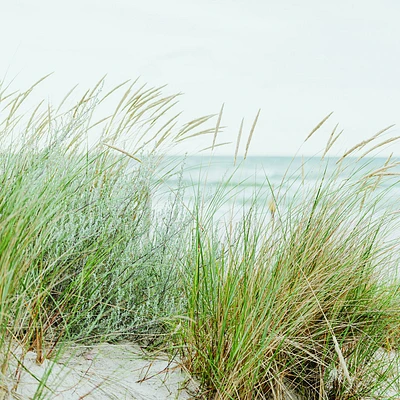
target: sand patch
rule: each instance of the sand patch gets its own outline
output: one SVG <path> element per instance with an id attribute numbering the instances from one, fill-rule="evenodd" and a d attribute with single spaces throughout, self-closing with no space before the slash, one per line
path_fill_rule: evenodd
<path id="1" fill-rule="evenodd" d="M 41 365 L 36 364 L 36 353 L 28 352 L 25 357 L 19 375 L 19 384 L 15 387 L 17 364 L 16 359 L 11 360 L 6 382 L 2 387 L 2 393 L 0 399 L 31 399 L 42 393 L 40 398 L 73 400 L 84 399 L 131 399 L 144 400 L 177 399 L 190 399 L 196 388 L 194 381 L 182 369 L 176 361 L 168 359 L 167 355 L 161 354 L 156 357 L 145 353 L 139 346 L 128 344 L 102 344 L 87 348 L 72 348 L 56 361 L 47 360 Z M 45 387 L 39 383 L 47 376 Z M 18 358 L 18 351 L 14 352 Z"/>

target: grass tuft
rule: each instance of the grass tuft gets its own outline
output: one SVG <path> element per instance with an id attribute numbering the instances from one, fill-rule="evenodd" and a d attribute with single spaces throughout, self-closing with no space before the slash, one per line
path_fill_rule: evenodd
<path id="1" fill-rule="evenodd" d="M 199 118 L 181 125 L 179 115 L 172 113 L 178 95 L 163 96 L 162 89 L 126 82 L 106 91 L 104 77 L 73 104 L 71 90 L 57 107 L 41 102 L 28 114 L 26 105 L 41 80 L 24 92 L 10 92 L 6 84 L 0 84 L 0 266 L 0 390 L 16 393 L 26 354 L 33 350 L 38 365 L 59 357 L 71 341 L 91 344 L 103 341 L 133 340 L 149 347 L 159 346 L 181 352 L 182 363 L 200 383 L 202 397 L 212 399 L 351 399 L 388 398 L 396 396 L 398 388 L 400 305 L 398 270 L 398 246 L 399 214 L 392 196 L 398 182 L 398 162 L 390 157 L 379 167 L 368 158 L 350 159 L 350 153 L 360 150 L 391 127 L 385 129 L 348 150 L 338 161 L 325 156 L 340 135 L 334 127 L 321 160 L 321 172 L 310 186 L 306 161 L 298 171 L 288 170 L 279 185 L 273 184 L 267 178 L 245 205 L 227 221 L 220 217 L 225 203 L 237 199 L 243 187 L 230 176 L 210 195 L 206 183 L 196 182 L 197 192 L 189 203 L 184 195 L 183 172 L 176 172 L 176 161 L 161 162 L 163 153 L 177 144 L 206 134 L 212 136 L 211 150 L 223 144 L 215 142 L 221 127 L 223 105 L 219 115 Z M 35 399 L 46 397 L 46 380 L 51 373 L 50 369 L 38 383 Z M 260 111 L 252 125 L 244 151 L 246 159 Z M 398 139 L 392 137 L 371 148 L 365 155 Z M 243 127 L 242 120 L 233 163 L 237 161 Z M 323 125 L 331 113 L 310 133 L 307 139 Z M 269 190 L 269 204 L 260 196 Z M 217 123 L 205 127 L 215 116 Z M 240 172 L 243 165 L 236 166 L 234 174 Z M 170 186 L 172 176 L 178 184 Z"/>

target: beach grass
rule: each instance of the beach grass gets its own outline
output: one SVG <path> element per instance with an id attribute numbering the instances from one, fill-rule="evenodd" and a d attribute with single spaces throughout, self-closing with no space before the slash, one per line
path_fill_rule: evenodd
<path id="1" fill-rule="evenodd" d="M 183 366 L 199 381 L 199 397 L 213 399 L 341 399 L 396 398 L 400 313 L 397 240 L 391 235 L 399 229 L 399 214 L 392 193 L 399 179 L 393 169 L 398 164 L 389 158 L 380 168 L 370 169 L 368 158 L 347 160 L 351 153 L 370 144 L 375 151 L 391 141 L 375 142 L 385 130 L 347 151 L 333 169 L 324 168 L 314 186 L 306 186 L 299 173 L 295 195 L 287 195 L 294 178 L 286 173 L 280 185 L 272 187 L 267 175 L 262 189 L 270 192 L 270 204 L 261 204 L 255 192 L 251 207 L 238 208 L 242 218 L 222 223 L 217 214 L 225 202 L 241 190 L 228 186 L 229 178 L 206 200 L 199 182 L 192 203 L 184 203 L 183 186 L 165 189 L 169 177 L 180 172 L 176 161 L 161 163 L 162 155 L 177 143 L 210 133 L 212 152 L 216 146 L 222 114 L 200 118 L 182 125 L 173 110 L 177 95 L 164 96 L 161 90 L 126 83 L 106 92 L 104 79 L 71 106 L 69 94 L 58 107 L 43 104 L 26 111 L 24 106 L 36 85 L 28 90 L 9 94 L 4 84 L 0 88 L 0 104 L 3 117 L 0 123 L 0 320 L 1 388 L 17 393 L 19 371 L 9 371 L 16 357 L 22 369 L 24 355 L 33 350 L 38 364 L 65 352 L 71 342 L 89 344 L 129 340 L 148 347 L 167 348 L 180 354 Z M 38 386 L 34 398 L 46 398 L 44 378 Z M 162 186 L 163 208 L 153 206 Z M 246 156 L 258 117 L 258 112 L 246 143 Z M 327 144 L 328 151 L 336 140 L 335 128 Z M 107 101 L 114 107 L 112 113 L 103 115 Z M 312 136 L 331 115 L 327 116 L 306 139 Z M 237 162 L 237 149 L 231 163 Z"/>
<path id="2" fill-rule="evenodd" d="M 301 200 L 290 199 L 288 204 L 276 197 L 276 209 L 274 218 L 260 221 L 259 211 L 250 209 L 236 226 L 221 239 L 214 237 L 212 228 L 200 216 L 192 240 L 193 245 L 187 277 L 188 318 L 183 321 L 182 340 L 185 347 L 184 355 L 187 365 L 200 379 L 210 398 L 229 399 L 245 399 L 260 398 L 283 399 L 299 398 L 306 399 L 390 398 L 392 392 L 385 390 L 398 379 L 395 362 L 376 357 L 382 352 L 393 355 L 398 348 L 400 305 L 398 277 L 391 273 L 397 266 L 397 241 L 388 239 L 389 233 L 396 229 L 397 217 L 390 210 L 377 215 L 388 192 L 365 200 L 365 180 L 346 179 L 342 182 L 329 176 L 322 176 L 313 190 L 309 190 Z M 267 206 L 260 215 L 265 215 L 268 210 Z"/>
<path id="3" fill-rule="evenodd" d="M 96 120 L 96 109 L 116 93 L 102 95 L 96 90 L 89 92 L 76 104 L 64 111 L 48 106 L 42 110 L 35 108 L 30 115 L 18 115 L 16 110 L 32 90 L 10 96 L 3 94 L 1 142 L 0 258 L 1 262 L 0 348 L 2 356 L 1 371 L 5 380 L 10 359 L 14 358 L 13 349 L 23 347 L 24 353 L 35 350 L 38 364 L 56 354 L 67 341 L 89 343 L 126 338 L 155 342 L 166 333 L 167 321 L 179 311 L 182 300 L 176 287 L 177 271 L 170 268 L 172 258 L 183 251 L 183 242 L 180 235 L 186 224 L 174 198 L 165 204 L 160 224 L 155 223 L 157 216 L 151 204 L 153 194 L 163 178 L 164 171 L 158 167 L 160 160 L 155 152 L 177 139 L 182 140 L 199 124 L 185 125 L 171 130 L 163 115 L 174 97 L 161 97 L 160 90 L 129 87 L 117 100 L 115 110 L 110 116 Z M 149 150 L 137 144 L 137 135 L 142 136 L 144 131 L 153 137 L 147 143 Z M 91 144 L 91 133 L 94 126 L 99 128 Z"/>

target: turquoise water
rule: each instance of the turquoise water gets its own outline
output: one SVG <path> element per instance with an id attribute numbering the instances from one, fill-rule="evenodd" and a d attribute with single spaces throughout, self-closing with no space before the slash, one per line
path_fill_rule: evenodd
<path id="1" fill-rule="evenodd" d="M 235 166 L 232 157 L 215 156 L 211 158 L 207 157 L 170 158 L 165 160 L 165 164 L 176 166 L 174 174 L 164 181 L 160 188 L 161 193 L 157 207 L 162 208 L 175 196 L 179 196 L 179 205 L 194 211 L 195 198 L 200 199 L 200 206 L 202 217 L 210 215 L 217 232 L 223 237 L 227 227 L 234 226 L 251 207 L 256 214 L 256 220 L 262 224 L 267 223 L 271 218 L 270 204 L 273 199 L 270 188 L 274 191 L 280 212 L 275 218 L 291 218 L 291 213 L 284 213 L 294 204 L 311 200 L 307 195 L 311 191 L 315 194 L 323 176 L 328 180 L 337 172 L 338 158 L 328 158 L 322 161 L 318 158 L 262 157 L 250 157 L 244 161 L 239 159 Z M 383 177 L 373 194 L 365 200 L 379 205 L 371 209 L 373 218 L 377 220 L 388 210 L 395 212 L 394 218 L 389 218 L 391 224 L 384 226 L 384 241 L 397 245 L 400 241 L 400 175 Z M 355 158 L 348 158 L 343 164 L 337 180 L 338 183 L 347 182 L 351 184 L 384 166 L 386 158 L 369 158 L 357 163 Z M 349 225 L 355 223 L 360 216 L 347 215 Z M 397 275 L 398 267 L 396 262 L 389 272 Z M 400 165 L 387 171 L 400 174 Z M 377 203 L 373 200 L 374 196 L 382 197 L 382 201 Z M 357 205 L 353 210 L 356 214 L 359 209 Z M 371 182 L 377 182 L 375 177 Z M 392 164 L 398 160 L 391 160 Z"/>
<path id="2" fill-rule="evenodd" d="M 289 199 L 302 193 L 317 187 L 324 175 L 328 178 L 336 173 L 338 158 L 327 158 L 323 160 L 319 158 L 285 157 L 249 157 L 245 160 L 238 159 L 235 166 L 233 157 L 221 156 L 205 157 L 195 156 L 184 158 L 170 157 L 165 160 L 165 164 L 176 165 L 175 173 L 165 181 L 162 187 L 167 191 L 176 191 L 178 187 L 184 188 L 183 195 L 184 200 L 188 205 L 196 195 L 200 195 L 206 204 L 217 193 L 224 193 L 224 201 L 221 200 L 219 215 L 223 215 L 233 208 L 249 207 L 256 194 L 257 203 L 261 208 L 272 201 L 271 188 L 273 188 L 275 195 Z M 339 181 L 346 179 L 358 180 L 367 174 L 382 167 L 387 159 L 383 158 L 367 158 L 358 163 L 356 158 L 344 159 L 339 177 Z M 400 185 L 392 185 L 400 177 L 386 177 L 380 182 L 377 193 L 391 186 L 390 195 L 395 202 L 398 198 L 400 203 Z M 387 171 L 400 173 L 400 165 Z M 264 207 L 267 211 L 269 207 Z"/>
<path id="3" fill-rule="evenodd" d="M 325 158 L 322 162 L 320 158 L 284 157 L 248 157 L 246 160 L 238 159 L 235 166 L 233 157 L 223 156 L 205 157 L 195 156 L 191 156 L 186 158 L 168 158 L 169 161 L 176 160 L 177 164 L 183 163 L 183 182 L 188 185 L 202 181 L 206 178 L 209 185 L 217 185 L 225 183 L 231 178 L 228 184 L 232 186 L 242 185 L 251 186 L 257 186 L 264 185 L 267 178 L 273 184 L 279 184 L 284 176 L 290 181 L 293 181 L 304 178 L 307 182 L 314 182 L 320 178 L 325 169 L 328 176 L 336 169 L 338 158 Z M 385 158 L 369 158 L 362 162 L 364 166 L 357 175 L 361 177 L 363 172 L 376 169 L 382 166 L 386 160 Z M 340 176 L 344 177 L 353 171 L 352 165 L 356 162 L 356 158 L 348 158 L 344 163 L 346 167 Z M 178 182 L 179 177 L 175 176 L 168 181 L 171 183 Z M 400 172 L 400 167 L 398 167 L 390 170 Z M 361 164 L 356 168 L 361 168 Z"/>

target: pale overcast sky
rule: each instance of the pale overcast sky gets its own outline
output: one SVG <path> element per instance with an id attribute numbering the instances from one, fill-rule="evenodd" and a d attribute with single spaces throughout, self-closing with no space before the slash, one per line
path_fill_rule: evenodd
<path id="1" fill-rule="evenodd" d="M 392 123 L 400 124 L 400 4 L 399 0 L 363 1 L 338 0 L 334 1 L 311 0 L 297 1 L 249 0 L 67 0 L 2 0 L 0 15 L 0 37 L 1 42 L 0 77 L 15 78 L 14 87 L 22 89 L 49 72 L 56 72 L 40 90 L 41 94 L 56 101 L 78 82 L 83 89 L 92 86 L 107 72 L 110 85 L 140 76 L 142 81 L 154 86 L 168 84 L 167 92 L 185 92 L 179 107 L 187 118 L 218 112 L 225 102 L 224 124 L 228 126 L 224 139 L 234 139 L 242 116 L 246 118 L 248 130 L 259 107 L 262 111 L 250 153 L 287 155 L 295 153 L 310 130 L 329 112 L 335 111 L 323 130 L 303 148 L 303 153 L 312 154 L 320 151 L 336 122 L 344 129 L 343 138 L 337 149 L 345 149 Z M 396 125 L 388 134 L 400 136 L 400 125 Z M 390 149 L 400 156 L 400 143 Z M 233 146 L 222 151 L 233 154 Z"/>

